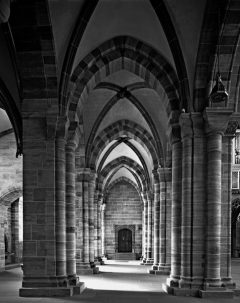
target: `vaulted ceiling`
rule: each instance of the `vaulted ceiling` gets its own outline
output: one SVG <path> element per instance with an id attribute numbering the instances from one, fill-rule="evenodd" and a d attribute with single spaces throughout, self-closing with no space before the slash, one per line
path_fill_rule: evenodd
<path id="1" fill-rule="evenodd" d="M 239 89 L 239 80 L 235 80 L 239 74 L 239 1 L 175 0 L 156 1 L 152 0 L 100 0 L 86 1 L 82 0 L 48 1 L 14 1 L 10 7 L 7 0 L 0 7 L 2 25 L 0 29 L 0 78 L 15 104 L 15 111 L 21 112 L 21 101 L 27 96 L 24 91 L 27 82 L 24 61 L 28 62 L 31 71 L 31 57 L 39 53 L 39 68 L 43 64 L 46 78 L 48 72 L 56 81 L 60 114 L 72 117 L 71 111 L 73 107 L 82 129 L 82 141 L 86 160 L 85 164 L 104 176 L 103 186 L 110 186 L 111 182 L 123 177 L 134 183 L 143 190 L 145 186 L 152 186 L 152 170 L 156 170 L 159 166 L 170 165 L 168 131 L 169 122 L 173 112 L 201 110 L 206 106 L 207 95 L 213 81 L 214 73 L 216 46 L 219 35 L 232 38 L 219 41 L 222 45 L 222 56 L 234 58 L 231 67 L 236 78 L 224 75 L 224 69 L 229 69 L 229 65 L 222 59 L 223 80 L 228 84 L 228 88 L 235 97 Z M 4 110 L 0 110 L 0 132 L 10 128 Z M 38 47 L 36 37 L 30 37 L 38 27 L 41 42 Z M 1 102 L 2 108 L 9 114 L 10 110 Z M 24 57 L 21 43 L 24 43 Z M 220 25 L 217 21 L 220 13 Z M 5 23 L 10 15 L 9 23 Z M 31 46 L 31 38 L 35 44 Z M 230 51 L 226 46 L 232 47 Z M 26 31 L 24 36 L 21 31 Z"/>

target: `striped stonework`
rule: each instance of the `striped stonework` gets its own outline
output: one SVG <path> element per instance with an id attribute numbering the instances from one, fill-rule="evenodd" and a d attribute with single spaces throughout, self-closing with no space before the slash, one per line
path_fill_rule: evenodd
<path id="1" fill-rule="evenodd" d="M 95 139 L 93 143 L 92 147 L 90 151 L 91 153 L 89 161 L 89 167 L 95 167 L 99 157 L 104 148 L 113 140 L 115 140 L 122 136 L 126 136 L 137 141 L 140 144 L 149 152 L 152 158 L 153 163 L 157 168 L 159 161 L 159 159 L 157 155 L 155 142 L 151 135 L 144 129 L 139 125 L 131 121 L 127 120 L 121 120 L 114 123 L 103 130 Z"/>
<path id="2" fill-rule="evenodd" d="M 71 77 L 71 82 L 69 85 L 69 91 L 71 95 L 67 105 L 61 105 L 67 110 L 67 114 L 70 120 L 75 119 L 76 113 L 79 117 L 79 121 L 83 121 L 80 117 L 82 116 L 82 104 L 86 102 L 89 92 L 104 78 L 113 73 L 123 69 L 127 70 L 141 77 L 152 88 L 158 92 L 166 91 L 165 92 L 168 97 L 166 104 L 164 104 L 167 113 L 169 114 L 171 110 L 179 109 L 180 106 L 179 101 L 179 86 L 177 77 L 174 70 L 168 62 L 159 53 L 143 42 L 127 36 L 118 36 L 104 43 L 94 50 L 82 60 L 76 68 Z"/>
<path id="3" fill-rule="evenodd" d="M 122 156 L 118 158 L 117 158 L 109 163 L 105 166 L 101 173 L 101 175 L 105 180 L 109 179 L 110 181 L 110 177 L 114 174 L 111 172 L 115 172 L 116 169 L 118 169 L 123 166 L 127 167 L 132 171 L 133 175 L 135 175 L 136 182 L 140 181 L 141 187 L 140 185 L 140 189 L 144 189 L 149 188 L 149 178 L 147 178 L 146 173 L 143 169 L 138 163 L 128 157 Z"/>

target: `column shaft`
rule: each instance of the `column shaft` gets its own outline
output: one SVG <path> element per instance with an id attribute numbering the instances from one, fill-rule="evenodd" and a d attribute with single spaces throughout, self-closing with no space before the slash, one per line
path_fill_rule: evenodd
<path id="1" fill-rule="evenodd" d="M 91 173 L 90 175 L 89 186 L 89 194 L 88 198 L 89 204 L 89 260 L 91 264 L 94 264 L 94 200 L 95 182 L 95 174 Z"/>
<path id="2" fill-rule="evenodd" d="M 89 257 L 89 182 L 87 178 L 86 180 L 86 176 L 84 176 L 83 185 L 83 259 L 84 263 L 88 263 L 90 262 Z"/>
<path id="3" fill-rule="evenodd" d="M 56 205 L 55 207 L 56 217 L 56 272 L 57 276 L 66 276 L 66 208 L 65 185 L 65 146 L 66 142 L 64 138 L 58 138 L 55 143 L 56 153 Z"/>
<path id="4" fill-rule="evenodd" d="M 148 231 L 147 248 L 147 262 L 152 262 L 152 200 L 148 193 L 147 197 L 148 203 Z"/>
<path id="5" fill-rule="evenodd" d="M 207 215 L 207 258 L 206 279 L 207 283 L 211 286 L 218 286 L 220 283 L 220 257 L 221 217 L 221 162 L 222 140 L 222 133 L 209 133 L 207 139 L 208 166 L 208 192 Z"/>
<path id="6" fill-rule="evenodd" d="M 153 222 L 154 226 L 154 241 L 153 245 L 154 253 L 154 261 L 153 269 L 157 269 L 157 268 L 159 261 L 159 226 L 160 212 L 159 214 L 160 208 L 160 197 L 159 192 L 160 190 L 158 173 L 156 172 L 153 173 L 154 177 L 154 218 Z"/>
<path id="7" fill-rule="evenodd" d="M 68 276 L 76 276 L 76 233 L 75 235 L 76 227 L 76 220 L 75 189 L 75 150 L 76 146 L 74 142 L 68 142 L 66 148 L 66 243 L 67 265 L 67 272 Z"/>
<path id="8" fill-rule="evenodd" d="M 172 224 L 171 235 L 171 269 L 170 280 L 172 285 L 177 285 L 180 278 L 181 272 L 181 215 L 182 211 L 181 207 L 182 195 L 182 144 L 180 140 L 175 140 L 172 145 L 172 209 L 171 220 Z"/>

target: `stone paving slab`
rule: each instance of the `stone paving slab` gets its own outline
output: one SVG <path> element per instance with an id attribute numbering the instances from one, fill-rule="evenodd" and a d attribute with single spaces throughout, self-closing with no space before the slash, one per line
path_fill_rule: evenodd
<path id="1" fill-rule="evenodd" d="M 18 291 L 21 286 L 22 273 L 20 269 L 13 269 L 0 273 L 0 303 L 36 303 L 40 302 L 53 303 L 65 303 L 69 302 L 92 303 L 201 303 L 220 303 L 239 302 L 239 297 L 235 297 L 232 299 L 209 298 L 205 299 L 189 297 L 177 297 L 168 295 L 163 292 L 160 285 L 166 281 L 166 276 L 158 276 L 148 274 L 149 266 L 136 266 L 136 263 L 119 263 L 109 262 L 109 265 L 99 266 L 101 272 L 97 275 L 84 276 L 80 277 L 80 281 L 85 281 L 87 288 L 82 294 L 71 297 L 61 298 L 22 298 L 18 296 Z M 240 284 L 240 259 L 233 261 L 232 274 L 238 286 Z"/>

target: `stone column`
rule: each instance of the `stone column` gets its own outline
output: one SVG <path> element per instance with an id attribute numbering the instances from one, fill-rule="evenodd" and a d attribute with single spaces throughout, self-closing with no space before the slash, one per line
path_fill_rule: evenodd
<path id="1" fill-rule="evenodd" d="M 153 264 L 153 257 L 152 252 L 153 254 L 152 247 L 152 196 L 151 192 L 149 192 L 147 193 L 148 209 L 148 231 L 147 248 L 147 257 L 146 264 Z"/>
<path id="2" fill-rule="evenodd" d="M 95 248 L 94 245 L 94 200 L 95 186 L 96 174 L 92 171 L 90 171 L 89 177 L 89 192 L 88 199 L 89 219 L 89 260 L 91 268 L 92 268 L 94 273 L 98 273 L 98 269 L 95 265 L 94 260 L 95 255 L 94 254 L 95 250 L 93 249 Z"/>
<path id="3" fill-rule="evenodd" d="M 23 255 L 24 273 L 22 287 L 19 292 L 20 296 L 46 296 L 46 286 L 48 289 L 48 296 L 68 296 L 73 294 L 73 288 L 69 286 L 66 276 L 66 265 L 65 238 L 66 234 L 65 215 L 65 127 L 66 121 L 60 121 L 61 126 L 58 128 L 57 137 L 55 139 L 58 120 L 53 116 L 46 118 L 46 113 L 39 117 L 33 116 L 28 112 L 25 117 L 23 112 L 24 145 L 23 158 L 23 200 L 24 224 Z M 47 125 L 47 132 L 46 130 L 42 125 Z M 30 105 L 37 102 L 28 102 Z"/>
<path id="4" fill-rule="evenodd" d="M 101 206 L 101 228 L 102 238 L 101 236 L 102 240 L 102 257 L 104 258 L 106 257 L 105 252 L 105 213 L 106 205 L 104 202 Z"/>
<path id="5" fill-rule="evenodd" d="M 89 188 L 90 174 L 90 170 L 88 169 L 78 169 L 77 174 L 77 180 L 82 183 L 82 217 L 83 221 L 82 228 L 82 236 L 83 240 L 82 242 L 83 244 L 82 255 L 81 259 L 77 261 L 77 273 L 81 275 L 88 274 L 92 274 L 93 270 L 90 265 L 90 240 L 89 235 L 90 237 L 89 226 Z M 78 229 L 79 231 L 79 226 Z"/>
<path id="6" fill-rule="evenodd" d="M 76 197 L 75 184 L 75 171 L 76 167 L 75 162 L 75 152 L 78 142 L 78 134 L 75 132 L 69 131 L 69 138 L 66 145 L 66 244 L 67 266 L 67 273 L 70 285 L 74 285 L 79 281 L 76 277 L 76 205 L 75 201 Z"/>
<path id="7" fill-rule="evenodd" d="M 160 220 L 159 224 L 160 228 L 159 259 L 159 264 L 157 274 L 170 274 L 171 248 L 171 198 L 172 168 L 159 168 L 158 170 L 160 182 Z"/>
<path id="8" fill-rule="evenodd" d="M 144 192 L 142 193 L 143 209 L 143 236 L 142 251 L 142 255 L 143 259 L 142 260 L 141 265 L 144 265 L 146 262 L 147 258 L 147 254 L 148 236 L 148 204 L 146 192 Z"/>
<path id="9" fill-rule="evenodd" d="M 160 212 L 159 214 L 160 208 L 160 195 L 159 193 L 160 191 L 159 176 L 157 171 L 153 171 L 153 183 L 154 190 L 153 188 L 154 202 L 154 213 L 153 217 L 154 231 L 154 239 L 153 246 L 154 256 L 153 254 L 154 261 L 152 269 L 155 270 L 157 270 L 159 261 L 159 226 Z"/>
<path id="10" fill-rule="evenodd" d="M 98 196 L 99 194 L 97 189 L 95 189 L 94 194 L 94 261 L 95 263 L 98 262 L 98 256 L 99 258 L 98 251 L 98 241 L 97 243 L 98 232 L 97 227 L 98 229 Z"/>
<path id="11" fill-rule="evenodd" d="M 239 125 L 238 121 L 240 121 L 239 117 L 233 117 L 237 114 L 231 116 L 231 121 L 229 121 L 226 131 L 222 139 L 222 195 L 221 218 L 221 279 L 224 284 L 228 287 L 233 288 L 234 284 L 232 280 L 231 271 L 231 237 L 232 219 L 231 221 L 232 213 L 232 168 L 233 146 L 233 139 L 235 135 L 237 129 Z"/>
<path id="12" fill-rule="evenodd" d="M 167 286 L 171 288 L 172 287 L 178 287 L 181 273 L 181 232 L 182 210 L 181 206 L 182 202 L 182 146 L 180 128 L 178 125 L 176 127 L 172 127 L 171 133 L 172 149 L 172 198 L 171 221 L 171 271 L 170 276 L 167 280 Z"/>
<path id="13" fill-rule="evenodd" d="M 99 195 L 97 203 L 98 203 L 97 221 L 97 245 L 98 257 L 100 258 L 102 257 L 102 253 L 101 236 L 102 236 L 101 233 L 101 206 L 103 202 L 103 198 L 102 194 L 100 195 Z"/>
<path id="14" fill-rule="evenodd" d="M 182 209 L 181 248 L 181 277 L 180 281 L 181 287 L 188 287 L 191 282 L 191 275 L 192 277 L 191 269 L 192 261 L 191 257 L 192 233 L 192 201 L 193 197 L 192 186 L 193 170 L 192 172 L 193 162 L 193 139 L 192 122 L 190 118 L 190 114 L 181 114 L 180 121 L 181 126 L 182 144 Z"/>
<path id="15" fill-rule="evenodd" d="M 81 165 L 81 160 L 80 151 L 76 150 L 75 154 L 76 172 L 75 186 L 76 196 L 76 203 L 75 201 L 76 207 L 76 272 L 79 273 L 81 269 L 81 265 L 83 264 L 83 185 L 82 178 L 83 180 L 82 171 L 80 167 Z"/>
<path id="16" fill-rule="evenodd" d="M 227 123 L 232 112 L 226 109 L 212 108 L 205 108 L 204 117 L 206 121 L 207 145 L 208 170 L 207 177 L 208 182 L 207 183 L 207 222 L 206 245 L 206 258 L 205 281 L 206 287 L 214 287 L 215 290 L 222 285 L 220 267 L 221 269 L 221 204 L 222 200 L 221 193 L 221 189 L 222 149 L 222 136 L 227 127 Z"/>
<path id="17" fill-rule="evenodd" d="M 57 137 L 55 146 L 56 150 L 56 200 L 57 202 L 55 207 L 56 213 L 56 262 L 57 266 L 56 271 L 58 275 L 63 277 L 67 275 L 66 268 L 66 201 L 65 190 L 66 186 L 65 184 L 66 180 L 65 175 L 66 170 L 65 167 L 65 146 L 66 142 L 65 137 Z"/>

